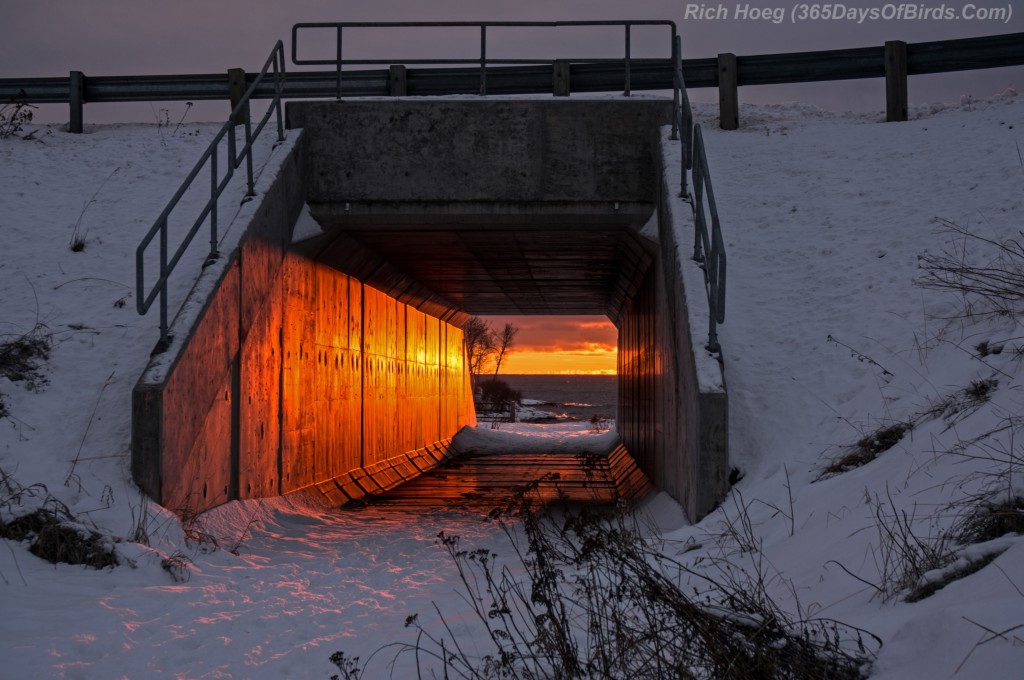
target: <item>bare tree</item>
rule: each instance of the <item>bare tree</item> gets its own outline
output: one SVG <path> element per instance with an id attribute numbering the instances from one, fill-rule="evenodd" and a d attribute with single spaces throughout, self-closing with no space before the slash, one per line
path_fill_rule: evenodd
<path id="1" fill-rule="evenodd" d="M 467 358 L 471 375 L 475 378 L 479 376 L 485 363 L 495 350 L 495 335 L 488 323 L 479 317 L 471 317 L 463 329 L 466 346 Z"/>
<path id="2" fill-rule="evenodd" d="M 502 361 L 506 353 L 511 351 L 514 346 L 515 338 L 519 331 L 519 329 L 510 323 L 506 323 L 500 333 L 493 333 L 493 344 L 495 356 L 495 369 L 494 376 L 497 377 L 499 372 Z"/>

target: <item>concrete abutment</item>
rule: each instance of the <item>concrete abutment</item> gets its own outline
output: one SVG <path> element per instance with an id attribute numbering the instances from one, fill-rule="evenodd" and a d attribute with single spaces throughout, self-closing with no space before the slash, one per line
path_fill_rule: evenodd
<path id="1" fill-rule="evenodd" d="M 259 202 L 233 251 L 204 272 L 172 327 L 172 347 L 152 360 L 133 396 L 132 470 L 135 480 L 149 496 L 175 511 L 197 512 L 230 500 L 271 496 L 313 486 L 338 503 L 383 489 L 444 459 L 452 436 L 474 419 L 460 324 L 471 314 L 606 314 L 620 328 L 620 435 L 647 475 L 698 518 L 713 509 L 727 487 L 727 402 L 723 385 L 701 383 L 702 349 L 691 338 L 686 295 L 673 225 L 687 216 L 666 183 L 659 128 L 668 122 L 669 102 L 657 100 L 400 100 L 289 103 L 290 151 L 274 179 L 259 187 Z"/>

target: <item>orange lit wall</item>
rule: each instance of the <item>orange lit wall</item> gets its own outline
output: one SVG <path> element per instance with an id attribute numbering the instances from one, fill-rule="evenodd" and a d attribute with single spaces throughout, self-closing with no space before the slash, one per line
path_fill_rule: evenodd
<path id="1" fill-rule="evenodd" d="M 200 272 L 197 284 L 170 325 L 171 344 L 153 356 L 132 392 L 131 473 L 140 489 L 165 509 L 191 515 L 232 500 L 273 496 L 332 480 L 365 467 L 395 468 L 414 451 L 426 449 L 443 456 L 444 442 L 475 421 L 462 330 L 292 250 L 293 229 L 303 210 L 308 192 L 304 174 L 305 137 L 298 132 L 276 175 L 261 190 L 245 224 L 232 227 L 237 243 Z"/>
<path id="2" fill-rule="evenodd" d="M 464 360 L 462 331 L 331 268 L 291 254 L 286 257 L 282 272 L 282 328 L 280 494 L 333 478 L 357 468 L 368 466 L 453 436 L 462 426 L 475 423 Z M 259 478 L 274 466 L 259 465 L 254 471 Z M 239 485 L 243 498 L 250 483 L 243 479 Z"/>
<path id="3" fill-rule="evenodd" d="M 231 500 L 273 496 L 301 489 L 386 461 L 403 460 L 403 455 L 450 439 L 462 426 L 475 424 L 462 331 L 331 268 L 260 239 L 250 239 L 227 268 L 206 301 L 178 357 L 163 374 L 141 380 L 133 396 L 133 478 L 158 503 L 181 514 L 198 512 Z"/>

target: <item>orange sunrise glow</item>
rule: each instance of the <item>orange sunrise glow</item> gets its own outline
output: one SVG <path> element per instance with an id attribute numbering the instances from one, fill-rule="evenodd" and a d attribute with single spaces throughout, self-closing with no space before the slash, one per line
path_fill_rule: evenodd
<path id="1" fill-rule="evenodd" d="M 502 362 L 501 374 L 599 374 L 614 375 L 616 371 L 618 335 L 616 327 L 607 318 L 599 316 L 489 316 L 484 318 L 493 328 L 500 329 L 506 323 L 511 323 L 520 329 L 513 350 Z"/>

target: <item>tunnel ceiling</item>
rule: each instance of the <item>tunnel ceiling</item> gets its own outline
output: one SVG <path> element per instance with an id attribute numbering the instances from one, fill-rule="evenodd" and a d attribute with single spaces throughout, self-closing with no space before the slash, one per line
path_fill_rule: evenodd
<path id="1" fill-rule="evenodd" d="M 358 277 L 399 297 L 430 299 L 436 304 L 470 314 L 602 314 L 615 320 L 624 301 L 633 295 L 652 259 L 652 242 L 638 233 L 650 213 L 650 206 L 621 206 L 607 210 L 607 214 L 501 215 L 424 218 L 417 220 L 376 215 L 362 217 L 322 206 L 312 212 L 324 230 L 314 254 L 321 262 Z"/>

